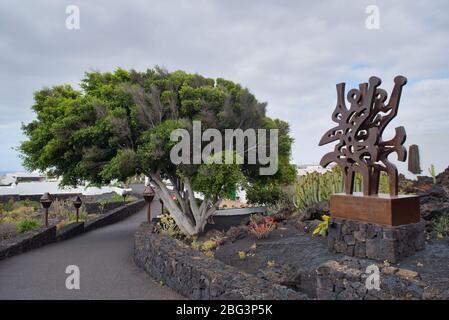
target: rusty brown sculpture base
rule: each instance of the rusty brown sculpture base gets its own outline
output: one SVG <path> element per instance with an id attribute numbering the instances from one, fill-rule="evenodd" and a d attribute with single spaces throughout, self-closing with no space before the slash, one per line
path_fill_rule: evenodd
<path id="1" fill-rule="evenodd" d="M 404 195 L 392 196 L 384 194 L 380 194 L 376 196 L 366 196 L 356 193 L 349 195 L 341 193 L 331 195 L 330 202 L 330 210 L 332 218 L 339 218 L 360 221 L 388 226 L 396 226 L 420 222 L 420 211 L 419 196 L 413 195 Z"/>

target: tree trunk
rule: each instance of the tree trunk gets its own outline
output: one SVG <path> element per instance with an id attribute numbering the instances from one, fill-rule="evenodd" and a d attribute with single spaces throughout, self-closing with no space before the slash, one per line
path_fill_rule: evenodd
<path id="1" fill-rule="evenodd" d="M 162 180 L 161 175 L 152 173 L 148 175 L 151 181 L 153 182 L 155 191 L 163 202 L 165 207 L 169 212 L 182 232 L 188 236 L 193 236 L 202 232 L 206 225 L 208 219 L 216 210 L 220 201 L 218 198 L 215 202 L 213 202 L 205 198 L 200 205 L 197 204 L 192 187 L 188 178 L 184 178 L 184 187 L 186 188 L 186 192 L 183 190 L 178 190 L 178 186 L 173 179 L 170 179 L 173 185 L 176 201 L 170 195 L 170 191 Z"/>

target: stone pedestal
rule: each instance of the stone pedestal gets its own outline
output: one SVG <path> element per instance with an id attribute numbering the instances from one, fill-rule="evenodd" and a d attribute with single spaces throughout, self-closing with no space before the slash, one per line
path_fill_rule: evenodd
<path id="1" fill-rule="evenodd" d="M 397 226 L 384 226 L 379 224 L 369 223 L 333 217 L 330 217 L 328 227 L 328 246 L 331 251 L 361 258 L 367 258 L 380 261 L 388 260 L 389 262 L 396 263 L 402 258 L 413 254 L 417 251 L 423 249 L 425 244 L 425 221 Z"/>
<path id="2" fill-rule="evenodd" d="M 413 195 L 405 195 L 391 196 L 386 194 L 382 194 L 370 196 L 366 196 L 360 193 L 354 193 L 353 195 L 341 194 L 331 194 L 330 203 L 330 211 L 333 217 L 378 224 L 388 226 L 396 226 L 420 222 L 420 211 L 419 196 Z"/>

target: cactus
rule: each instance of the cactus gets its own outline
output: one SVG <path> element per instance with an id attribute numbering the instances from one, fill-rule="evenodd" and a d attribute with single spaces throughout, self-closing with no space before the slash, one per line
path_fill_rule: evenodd
<path id="1" fill-rule="evenodd" d="M 331 194 L 343 192 L 344 188 L 343 176 L 340 168 L 336 166 L 332 170 L 322 174 L 316 172 L 308 173 L 300 178 L 298 182 L 295 185 L 295 194 L 293 198 L 293 203 L 296 209 L 300 212 L 304 211 L 309 206 L 319 202 L 329 200 Z M 380 176 L 379 189 L 379 193 L 389 193 L 389 183 L 387 173 L 382 172 Z M 356 172 L 354 180 L 354 192 L 362 192 L 362 176 Z"/>
<path id="2" fill-rule="evenodd" d="M 435 166 L 432 164 L 431 164 L 428 170 L 430 175 L 431 175 L 433 179 L 433 183 L 436 184 L 436 173 Z"/>
<path id="3" fill-rule="evenodd" d="M 295 193 L 293 202 L 296 209 L 301 212 L 311 205 L 322 201 L 329 200 L 331 194 L 341 192 L 343 191 L 343 180 L 341 171 L 338 167 L 334 167 L 332 170 L 322 174 L 315 172 L 309 173 L 299 179 L 295 186 Z"/>

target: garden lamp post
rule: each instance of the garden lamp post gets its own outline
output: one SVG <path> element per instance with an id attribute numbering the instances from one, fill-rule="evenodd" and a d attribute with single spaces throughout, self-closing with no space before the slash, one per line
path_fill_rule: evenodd
<path id="1" fill-rule="evenodd" d="M 79 208 L 81 207 L 82 203 L 82 201 L 79 195 L 78 195 L 74 201 L 73 202 L 74 207 L 75 205 L 76 211 L 76 221 L 78 224 L 79 220 Z"/>
<path id="2" fill-rule="evenodd" d="M 40 202 L 42 206 L 45 210 L 45 226 L 48 226 L 48 210 L 52 203 L 52 201 L 53 201 L 51 196 L 50 193 L 47 192 L 43 194 L 44 195 L 40 198 Z"/>
<path id="3" fill-rule="evenodd" d="M 147 215 L 148 223 L 151 223 L 151 203 L 153 200 L 155 196 L 155 192 L 151 186 L 149 185 L 145 187 L 143 194 L 143 196 L 145 200 L 148 204 L 148 210 Z"/>
<path id="4" fill-rule="evenodd" d="M 123 198 L 123 204 L 126 204 L 126 197 L 128 196 L 129 192 L 127 189 L 123 189 L 121 193 L 121 194 Z"/>

